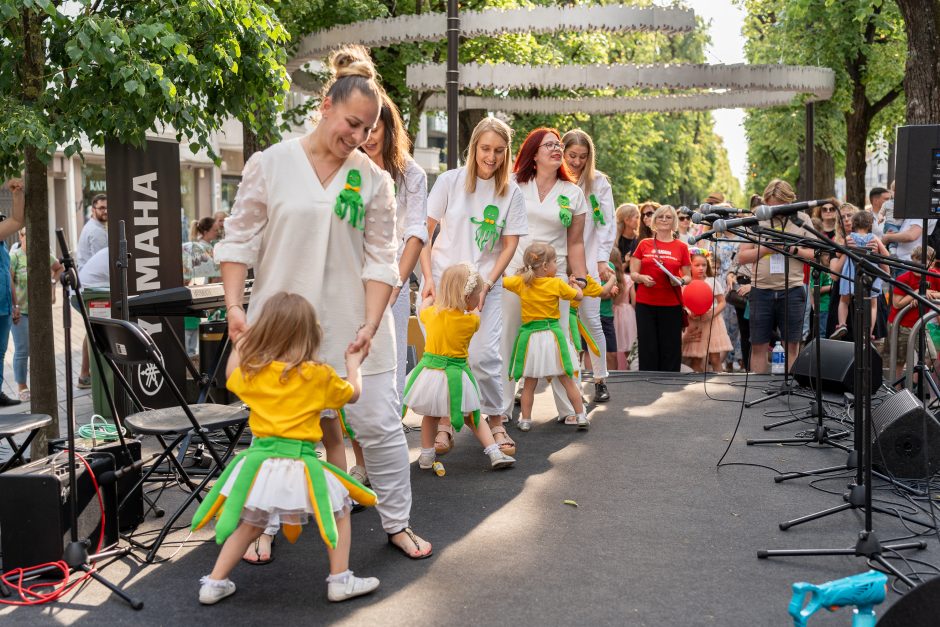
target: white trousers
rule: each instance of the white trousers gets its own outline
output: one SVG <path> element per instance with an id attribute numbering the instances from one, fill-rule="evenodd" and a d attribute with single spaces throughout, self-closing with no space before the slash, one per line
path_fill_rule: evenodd
<path id="1" fill-rule="evenodd" d="M 599 309 L 602 300 L 598 297 L 586 297 L 581 302 L 579 309 L 579 319 L 595 341 L 598 347 L 600 355 L 591 354 L 591 361 L 594 379 L 606 379 L 609 375 L 606 363 L 606 344 Z M 572 338 L 575 344 L 576 349 L 580 349 L 582 344 L 579 338 Z"/>
<path id="2" fill-rule="evenodd" d="M 362 394 L 356 403 L 345 406 L 347 419 L 362 449 L 366 468 L 372 487 L 378 498 L 377 509 L 386 533 L 398 532 L 409 524 L 412 499 L 408 445 L 401 424 L 398 395 L 395 386 L 396 371 L 389 371 L 384 373 L 362 376 Z"/>
<path id="3" fill-rule="evenodd" d="M 501 350 L 503 361 L 503 405 L 500 413 L 508 417 L 512 415 L 515 393 L 515 383 L 509 380 L 509 372 L 513 347 L 521 325 L 521 301 L 515 293 L 506 290 L 503 295 L 502 304 L 503 330 L 501 342 Z M 575 414 L 564 387 L 556 376 L 552 380 L 552 387 L 557 410 L 559 416 L 570 416 Z M 564 335 L 570 339 L 570 326 L 567 322 L 569 314 L 569 302 L 565 300 L 559 301 L 560 321 L 566 321 L 562 326 Z M 567 275 L 559 274 L 558 277 L 567 281 Z M 572 357 L 573 362 L 577 362 L 577 354 Z"/>
<path id="4" fill-rule="evenodd" d="M 407 348 L 410 313 L 410 287 L 407 281 L 401 291 L 397 300 L 393 303 L 391 308 L 394 321 L 397 353 L 396 386 L 399 402 L 399 412 L 400 414 L 401 401 L 406 379 Z"/>
<path id="5" fill-rule="evenodd" d="M 501 351 L 501 340 L 503 332 L 502 303 L 506 293 L 503 289 L 501 283 L 497 283 L 487 294 L 483 309 L 480 314 L 481 322 L 480 327 L 471 340 L 469 347 L 468 363 L 476 379 L 480 395 L 481 411 L 483 415 L 502 415 L 504 376 L 503 366 L 504 361 Z"/>

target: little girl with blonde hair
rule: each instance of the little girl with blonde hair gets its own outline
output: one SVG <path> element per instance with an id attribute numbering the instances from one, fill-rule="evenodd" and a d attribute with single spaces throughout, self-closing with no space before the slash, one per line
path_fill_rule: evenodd
<path id="1" fill-rule="evenodd" d="M 248 421 L 255 441 L 229 463 L 192 518 L 192 529 L 197 530 L 216 517 L 215 536 L 222 548 L 211 574 L 202 578 L 199 599 L 202 604 L 213 604 L 235 593 L 235 584 L 227 578 L 250 544 L 276 519 L 283 527 L 285 536 L 293 543 L 300 534 L 301 526 L 313 517 L 327 546 L 330 566 L 327 590 L 329 601 L 341 601 L 373 591 L 380 585 L 377 578 L 357 578 L 348 567 L 351 541 L 350 496 L 362 505 L 374 505 L 377 496 L 339 468 L 316 457 L 315 447 L 322 437 L 320 413 L 327 409 L 337 410 L 358 399 L 361 389 L 360 366 L 363 352 L 347 350 L 345 355 L 347 379 L 340 378 L 333 368 L 316 360 L 322 334 L 313 306 L 302 296 L 280 291 L 266 301 L 258 318 L 238 341 L 226 365 L 227 387 L 251 408 Z"/>
<path id="2" fill-rule="evenodd" d="M 557 276 L 556 252 L 552 246 L 543 242 L 535 242 L 526 248 L 523 258 L 524 264 L 516 276 L 504 278 L 503 287 L 517 294 L 521 301 L 522 325 L 517 336 L 509 365 L 509 377 L 514 380 L 524 379 L 521 401 L 522 412 L 518 424 L 520 431 L 531 430 L 531 415 L 536 385 L 540 378 L 558 377 L 576 413 L 578 430 L 588 429 L 589 425 L 580 391 L 573 378 L 577 370 L 577 354 L 564 332 L 560 323 L 559 300 L 580 301 L 583 295 L 580 286 L 572 277 L 567 284 Z"/>
<path id="3" fill-rule="evenodd" d="M 480 420 L 480 396 L 476 381 L 467 362 L 470 341 L 480 326 L 479 305 L 484 282 L 472 264 L 462 263 L 447 268 L 443 273 L 435 297 L 430 296 L 424 300 L 419 316 L 426 330 L 425 348 L 422 358 L 410 375 L 404 391 L 403 414 L 410 407 L 412 411 L 423 416 L 422 425 L 421 450 L 418 461 L 420 469 L 432 469 L 436 455 L 434 440 L 438 430 L 452 433 L 461 429 L 468 417 L 473 432 L 482 445 L 493 469 L 511 468 L 516 459 L 500 451 L 488 426 Z"/>

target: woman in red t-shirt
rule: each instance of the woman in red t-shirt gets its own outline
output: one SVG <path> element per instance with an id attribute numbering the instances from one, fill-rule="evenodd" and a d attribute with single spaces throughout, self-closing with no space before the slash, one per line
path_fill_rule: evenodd
<path id="1" fill-rule="evenodd" d="M 638 244 L 630 263 L 630 277 L 636 284 L 636 312 L 639 366 L 639 370 L 667 371 L 680 372 L 681 361 L 682 312 L 681 288 L 690 282 L 690 258 L 688 246 L 674 237 L 678 224 L 677 212 L 671 205 L 664 205 L 656 209 L 652 218 L 653 237 L 643 240 Z M 679 282 L 674 283 L 670 275 Z"/>

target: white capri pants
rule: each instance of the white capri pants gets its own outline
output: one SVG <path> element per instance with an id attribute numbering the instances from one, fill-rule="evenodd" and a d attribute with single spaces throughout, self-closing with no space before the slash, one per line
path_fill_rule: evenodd
<path id="1" fill-rule="evenodd" d="M 504 361 L 501 352 L 501 340 L 503 332 L 502 303 L 506 295 L 500 280 L 487 294 L 483 309 L 480 314 L 480 327 L 470 341 L 468 363 L 476 380 L 480 395 L 481 415 L 502 415 L 504 376 L 503 365 Z"/>
<path id="2" fill-rule="evenodd" d="M 515 392 L 515 383 L 509 380 L 509 366 L 515 341 L 521 326 L 521 301 L 515 293 L 505 290 L 502 298 L 503 330 L 501 343 L 503 363 L 503 409 L 499 413 L 508 417 L 512 415 Z M 558 415 L 563 417 L 575 414 L 573 407 L 568 399 L 567 394 L 558 377 L 553 377 L 551 383 Z M 570 339 L 570 326 L 567 322 L 569 314 L 570 302 L 562 299 L 559 303 L 560 321 L 566 321 L 562 326 L 564 335 Z M 560 269 L 566 267 L 564 258 L 559 258 L 558 265 Z M 560 271 L 556 276 L 567 281 L 567 275 Z M 576 364 L 578 355 L 572 355 L 572 361 Z M 580 384 L 580 378 L 576 376 L 575 381 Z M 509 270 L 508 275 L 515 272 Z M 579 365 L 574 366 L 579 369 Z"/>
<path id="3" fill-rule="evenodd" d="M 407 281 L 402 288 L 398 298 L 391 306 L 394 322 L 397 354 L 396 389 L 399 401 L 398 406 L 400 415 L 401 401 L 406 380 L 407 345 L 410 314 L 410 285 Z"/>
<path id="4" fill-rule="evenodd" d="M 580 320 L 597 344 L 600 354 L 599 356 L 591 353 L 591 361 L 594 380 L 605 379 L 609 376 L 606 363 L 606 346 L 605 335 L 602 328 L 599 309 L 601 302 L 600 297 L 586 297 L 582 301 L 578 310 Z M 572 338 L 575 344 L 575 349 L 579 350 L 582 344 L 579 338 Z"/>

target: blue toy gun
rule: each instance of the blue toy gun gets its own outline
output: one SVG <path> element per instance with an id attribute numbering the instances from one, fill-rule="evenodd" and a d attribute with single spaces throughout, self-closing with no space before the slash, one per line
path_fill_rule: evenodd
<path id="1" fill-rule="evenodd" d="M 887 578 L 885 574 L 871 569 L 866 573 L 859 574 L 817 585 L 805 582 L 792 583 L 793 594 L 789 607 L 789 613 L 793 618 L 795 627 L 806 627 L 808 618 L 822 607 L 834 612 L 839 607 L 855 605 L 852 627 L 874 627 L 876 622 L 874 606 L 884 601 L 886 594 Z"/>

